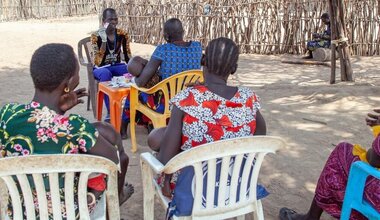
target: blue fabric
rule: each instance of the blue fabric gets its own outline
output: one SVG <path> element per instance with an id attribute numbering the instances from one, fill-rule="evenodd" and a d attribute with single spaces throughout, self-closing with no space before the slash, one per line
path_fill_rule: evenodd
<path id="1" fill-rule="evenodd" d="M 152 59 L 157 59 L 162 61 L 160 67 L 158 71 L 160 76 L 164 79 L 169 77 L 177 73 L 193 69 L 200 69 L 201 67 L 202 48 L 200 42 L 191 41 L 189 46 L 179 46 L 172 43 L 168 43 L 157 46 L 157 47 L 152 55 Z"/>
<path id="2" fill-rule="evenodd" d="M 167 213 L 167 218 L 174 216 L 189 216 L 192 214 L 193 202 L 194 202 L 193 193 L 194 170 L 193 167 L 186 167 L 181 170 L 177 180 L 175 190 L 174 188 L 173 198 L 169 205 Z M 214 206 L 218 206 L 218 196 L 217 196 L 219 185 L 221 166 L 221 159 L 217 160 L 216 173 L 216 187 L 214 199 Z M 203 195 L 202 204 L 205 208 L 206 203 L 207 187 L 206 189 L 207 181 L 207 165 L 205 162 L 203 165 L 203 182 L 204 187 Z M 256 185 L 257 200 L 261 199 L 269 195 L 266 189 L 260 185 Z M 234 162 L 234 158 L 232 158 L 230 164 L 230 172 L 228 176 L 229 183 L 232 176 L 231 170 L 233 166 Z M 240 201 L 240 182 L 237 189 L 237 196 L 236 201 Z M 253 163 L 250 172 L 248 180 L 250 182 L 253 170 L 254 162 Z M 246 194 L 248 197 L 250 189 L 250 185 L 248 185 L 246 190 Z M 243 169 L 246 160 L 245 157 L 242 162 L 242 167 Z M 243 170 L 241 169 L 239 173 L 240 178 L 242 176 Z M 228 197 L 225 202 L 226 204 L 230 202 Z"/>
<path id="3" fill-rule="evenodd" d="M 316 40 L 308 41 L 307 44 L 307 49 L 313 51 L 318 48 L 330 48 L 331 44 L 331 40 L 325 40 L 319 39 L 321 40 Z M 326 30 L 323 32 L 322 36 L 327 37 L 325 36 L 330 36 L 331 38 L 331 30 L 330 25 L 328 25 Z"/>
<path id="4" fill-rule="evenodd" d="M 107 81 L 111 81 L 112 77 L 115 76 L 124 76 L 122 75 L 128 72 L 127 67 L 127 65 L 123 63 L 116 63 L 118 64 L 107 66 L 108 67 L 95 68 L 94 66 L 93 73 L 95 79 L 101 82 Z M 106 106 L 107 112 L 108 115 L 110 111 L 109 106 L 109 99 L 108 95 L 104 95 L 104 102 Z M 123 113 L 123 120 L 127 120 L 124 115 Z"/>

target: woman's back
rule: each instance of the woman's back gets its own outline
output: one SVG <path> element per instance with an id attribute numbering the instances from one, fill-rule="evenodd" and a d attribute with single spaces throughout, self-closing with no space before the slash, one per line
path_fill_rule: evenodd
<path id="1" fill-rule="evenodd" d="M 206 86 L 200 85 L 184 90 L 171 100 L 172 104 L 184 112 L 182 131 L 182 151 L 206 143 L 226 139 L 254 135 L 256 128 L 256 113 L 260 108 L 259 98 L 253 91 L 247 88 L 239 86 L 234 96 L 230 99 L 226 99 L 209 90 Z"/>
<path id="2" fill-rule="evenodd" d="M 201 67 L 202 48 L 200 42 L 195 41 L 191 41 L 189 45 L 177 45 L 173 43 L 169 43 L 163 44 L 158 46 L 152 55 L 152 58 L 156 59 L 161 60 L 159 71 L 159 75 L 164 79 L 169 77 L 174 74 L 188 70 L 195 69 L 200 69 Z"/>
<path id="3" fill-rule="evenodd" d="M 16 156 L 34 154 L 75 153 L 85 153 L 95 144 L 97 135 L 96 129 L 85 119 L 78 115 L 63 116 L 37 102 L 32 102 L 26 105 L 20 104 L 6 104 L 0 111 L 0 122 L 1 126 L 0 133 L 0 139 L 1 145 L 0 152 L 2 157 L 11 156 Z"/>
<path id="4" fill-rule="evenodd" d="M 0 109 L 0 158 L 4 157 L 23 156 L 34 154 L 72 154 L 85 153 L 94 146 L 98 135 L 94 126 L 90 124 L 87 120 L 78 115 L 63 116 L 33 100 L 30 104 L 8 104 Z M 61 195 L 61 199 L 64 203 L 64 177 L 59 174 L 59 182 Z M 50 198 L 49 185 L 49 181 L 48 176 L 44 176 L 44 182 L 47 193 L 47 197 Z M 8 203 L 8 213 L 12 218 L 13 212 L 11 202 Z M 34 181 L 28 176 L 33 192 L 34 190 Z M 74 191 L 77 191 L 78 184 L 75 176 Z M 38 206 L 38 201 L 35 197 L 35 206 Z M 62 215 L 65 215 L 65 209 L 62 209 Z M 52 217 L 53 213 L 49 211 L 49 216 Z M 17 169 L 16 163 L 14 168 Z"/>

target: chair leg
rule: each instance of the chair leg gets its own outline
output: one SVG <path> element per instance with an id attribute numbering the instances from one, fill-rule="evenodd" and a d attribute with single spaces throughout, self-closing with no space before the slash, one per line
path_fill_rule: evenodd
<path id="1" fill-rule="evenodd" d="M 137 150 L 136 135 L 136 123 L 135 125 L 136 117 L 136 111 L 131 105 L 130 110 L 130 130 L 131 146 L 131 150 L 134 154 Z"/>
<path id="2" fill-rule="evenodd" d="M 91 110 L 90 109 L 90 105 L 91 103 L 90 102 L 91 98 L 90 100 L 91 93 L 89 92 L 87 98 L 87 111 Z M 88 90 L 86 91 L 90 91 L 88 87 Z"/>
<path id="3" fill-rule="evenodd" d="M 149 165 L 142 161 L 141 160 L 141 164 L 142 182 L 145 184 L 142 184 L 143 188 L 143 204 L 144 220 L 153 220 L 154 218 L 154 202 L 155 190 L 152 180 L 153 182 L 153 174 L 151 169 Z"/>
<path id="4" fill-rule="evenodd" d="M 255 210 L 253 214 L 254 220 L 264 220 L 264 216 L 263 209 L 262 205 L 261 200 L 257 200 L 256 204 L 255 205 Z"/>

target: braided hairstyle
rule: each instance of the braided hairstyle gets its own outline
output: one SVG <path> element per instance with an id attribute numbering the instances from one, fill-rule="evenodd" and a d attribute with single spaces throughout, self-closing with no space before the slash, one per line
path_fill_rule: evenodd
<path id="1" fill-rule="evenodd" d="M 209 42 L 208 46 L 206 47 L 205 54 L 202 61 L 204 65 L 207 69 L 209 73 L 225 77 L 235 72 L 237 67 L 237 63 L 239 55 L 239 50 L 236 44 L 230 39 L 224 37 L 220 37 Z"/>

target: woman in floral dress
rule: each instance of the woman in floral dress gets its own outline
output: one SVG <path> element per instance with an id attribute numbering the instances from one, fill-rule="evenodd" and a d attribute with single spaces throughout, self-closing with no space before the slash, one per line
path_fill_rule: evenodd
<path id="1" fill-rule="evenodd" d="M 32 102 L 25 104 L 7 104 L 0 109 L 0 158 L 4 157 L 23 156 L 35 154 L 91 154 L 105 157 L 121 165 L 121 171 L 119 178 L 119 187 L 120 201 L 125 201 L 129 194 L 133 193 L 133 187 L 129 186 L 124 189 L 124 180 L 128 164 L 128 158 L 123 149 L 120 136 L 110 125 L 99 123 L 92 124 L 86 119 L 76 114 L 64 115 L 66 111 L 83 102 L 80 98 L 86 95 L 85 89 L 75 89 L 79 83 L 79 65 L 72 47 L 64 44 L 47 44 L 36 50 L 32 57 L 30 70 L 35 89 L 35 93 Z M 105 180 L 103 175 L 97 175 L 89 180 L 88 186 L 89 190 L 88 199 L 89 207 L 93 209 L 99 196 L 105 188 Z M 62 216 L 65 217 L 63 177 L 60 176 Z M 8 215 L 12 220 L 12 207 L 9 206 Z M 35 196 L 35 206 L 38 213 L 38 202 Z M 52 210 L 49 210 L 49 216 L 52 220 Z M 50 198 L 49 192 L 47 188 L 47 197 Z M 45 175 L 45 182 L 48 183 L 48 179 Z"/>
<path id="2" fill-rule="evenodd" d="M 171 117 L 167 129 L 154 130 L 149 137 L 149 143 L 152 149 L 159 150 L 158 158 L 164 165 L 177 154 L 181 152 L 203 144 L 220 140 L 255 135 L 266 135 L 266 127 L 264 119 L 259 110 L 261 108 L 258 97 L 250 88 L 241 87 L 227 86 L 227 78 L 236 71 L 239 52 L 237 46 L 232 40 L 225 38 L 218 38 L 210 42 L 206 49 L 203 59 L 204 67 L 203 71 L 205 82 L 201 85 L 196 85 L 186 89 L 181 92 L 171 100 L 172 108 Z M 178 201 L 189 196 L 184 195 L 178 196 L 180 184 L 187 184 L 192 181 L 180 181 L 181 175 L 186 176 L 182 170 L 178 177 L 166 175 L 164 180 L 159 180 L 162 184 L 162 191 L 165 196 L 171 197 L 174 188 L 173 200 L 170 207 L 169 215 L 191 215 L 192 201 Z M 268 194 L 263 187 L 258 187 L 258 198 L 262 198 Z M 178 204 L 187 204 L 182 207 Z"/>

